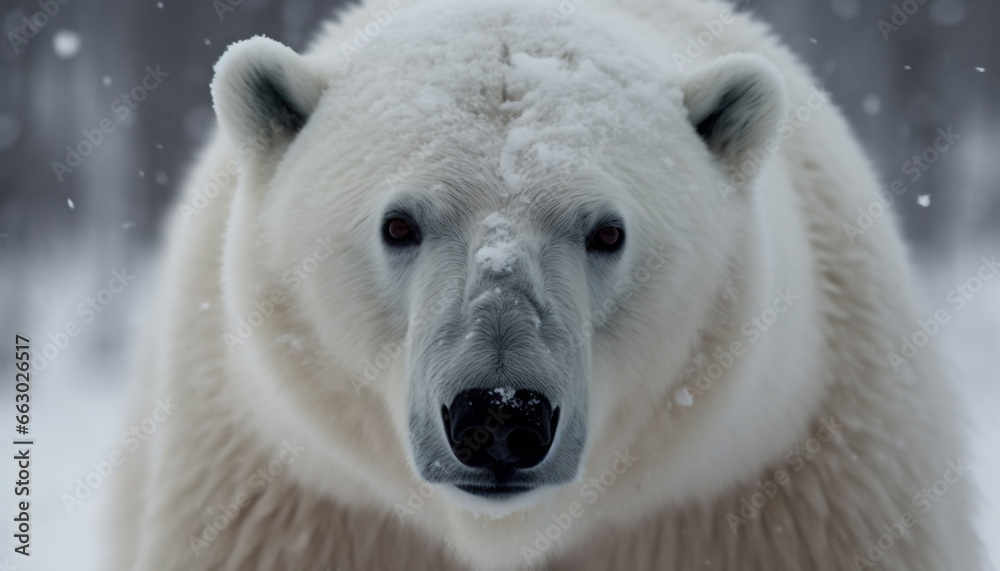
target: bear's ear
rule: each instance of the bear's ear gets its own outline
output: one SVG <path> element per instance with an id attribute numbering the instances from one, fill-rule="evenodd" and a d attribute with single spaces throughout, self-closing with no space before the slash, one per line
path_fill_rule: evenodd
<path id="1" fill-rule="evenodd" d="M 240 154 L 240 159 L 251 163 L 250 170 L 265 169 L 303 127 L 317 106 L 324 87 L 320 75 L 308 66 L 304 58 L 282 44 L 262 36 L 257 36 L 250 39 L 232 44 L 216 64 L 211 89 L 213 104 L 221 130 L 234 146 L 255 151 Z"/>
<path id="2" fill-rule="evenodd" d="M 736 167 L 747 152 L 762 146 L 768 138 L 776 134 L 777 126 L 786 113 L 786 90 L 776 67 L 761 56 L 748 54 L 731 54 L 719 58 L 691 72 L 683 81 L 684 104 L 688 111 L 689 119 L 708 148 L 729 167 Z"/>

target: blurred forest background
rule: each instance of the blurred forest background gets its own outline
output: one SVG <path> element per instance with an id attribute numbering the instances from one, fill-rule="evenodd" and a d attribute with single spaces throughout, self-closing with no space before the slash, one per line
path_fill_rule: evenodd
<path id="1" fill-rule="evenodd" d="M 0 232 L 9 234 L 4 250 L 42 256 L 75 253 L 86 247 L 114 257 L 155 239 L 165 206 L 177 191 L 177 184 L 214 124 L 208 87 L 214 63 L 232 41 L 263 33 L 301 51 L 321 21 L 345 2 L 302 0 L 242 0 L 199 1 L 71 0 L 52 1 L 59 11 L 24 44 L 7 37 L 0 48 Z M 809 64 L 820 82 L 844 111 L 886 181 L 902 177 L 902 164 L 933 142 L 938 128 L 952 126 L 963 139 L 917 181 L 894 209 L 902 216 L 906 234 L 921 255 L 946 255 L 961 245 L 964 236 L 993 229 L 1000 209 L 1000 161 L 1000 69 L 990 65 L 1000 57 L 1000 1 L 985 0 L 907 0 L 919 8 L 896 30 L 879 28 L 879 20 L 893 25 L 894 6 L 904 6 L 903 0 L 745 0 L 739 4 L 760 15 Z M 50 163 L 66 161 L 66 145 L 74 146 L 106 116 L 117 126 L 80 166 L 58 180 Z M 121 122 L 110 108 L 115 100 L 142 81 L 146 66 L 159 66 L 170 75 Z M 41 10 L 39 0 L 1 1 L 3 32 L 24 35 L 24 20 Z M 930 195 L 931 207 L 920 207 L 917 195 Z"/>
<path id="2" fill-rule="evenodd" d="M 0 310 L 3 340 L 17 331 L 31 334 L 39 345 L 76 315 L 74 308 L 108 282 L 111 270 L 127 266 L 137 281 L 45 369 L 36 372 L 39 488 L 35 512 L 38 556 L 18 569 L 99 569 L 95 532 L 99 510 L 89 504 L 70 512 L 60 498 L 106 454 L 122 427 L 120 408 L 130 343 L 145 314 L 155 276 L 153 261 L 164 215 L 189 165 L 215 126 L 209 92 L 213 64 L 231 42 L 262 33 L 301 51 L 319 25 L 344 2 L 304 0 L 0 0 L 0 209 Z M 1000 0 L 745 0 L 740 4 L 764 19 L 807 64 L 846 115 L 885 182 L 903 178 L 909 190 L 893 206 L 921 270 L 920 288 L 932 307 L 943 305 L 943 292 L 974 273 L 980 257 L 1000 251 Z M 1000 482 L 999 422 L 1000 386 L 993 356 L 1000 345 L 1000 284 L 998 279 L 941 341 L 955 355 L 952 369 L 980 422 L 979 482 Z M 934 143 L 938 130 L 950 128 L 962 137 L 913 183 L 903 171 L 906 162 Z M 56 176 L 52 162 L 68 164 L 66 145 L 77 147 L 104 119 L 114 127 L 79 165 Z M 996 551 L 1000 543 L 1000 484 L 990 483 L 984 505 L 984 541 Z M 165 71 L 162 81 L 123 118 L 120 97 L 142 83 L 148 68 Z M 0 370 L 12 371 L 11 356 L 2 348 Z M 11 390 L 4 381 L 0 394 L 5 404 Z M 0 486 L 7 490 L 10 477 L 5 467 Z M 2 537 L 11 538 L 6 516 Z M 107 491 L 96 490 L 103 503 Z"/>

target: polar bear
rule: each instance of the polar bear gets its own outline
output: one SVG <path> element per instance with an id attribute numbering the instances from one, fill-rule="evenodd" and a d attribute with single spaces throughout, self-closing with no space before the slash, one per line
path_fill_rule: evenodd
<path id="1" fill-rule="evenodd" d="M 142 346 L 133 410 L 144 411 L 155 398 L 172 398 L 177 410 L 120 470 L 114 568 L 139 570 L 510 569 L 968 570 L 978 568 L 978 543 L 970 523 L 973 497 L 960 432 L 960 412 L 930 343 L 900 348 L 924 330 L 903 245 L 890 215 L 860 232 L 848 225 L 858 207 L 877 201 L 879 186 L 867 159 L 827 95 L 764 25 L 720 0 L 506 0 L 393 0 L 358 7 L 325 28 L 304 56 L 261 36 L 232 45 L 219 61 L 211 88 L 219 125 L 170 221 L 160 297 Z"/>

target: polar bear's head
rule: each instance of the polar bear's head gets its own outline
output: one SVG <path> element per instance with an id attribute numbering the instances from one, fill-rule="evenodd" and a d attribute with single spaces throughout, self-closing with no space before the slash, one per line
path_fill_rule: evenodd
<path id="1" fill-rule="evenodd" d="M 554 24 L 529 8 L 484 10 L 454 5 L 447 9 L 401 14 L 364 48 L 328 41 L 304 57 L 267 38 L 235 43 L 220 61 L 212 88 L 221 129 L 237 154 L 242 168 L 226 235 L 224 270 L 230 317 L 237 321 L 266 306 L 269 314 L 233 349 L 253 360 L 260 382 L 334 460 L 395 503 L 416 483 L 431 483 L 437 511 L 456 523 L 467 513 L 490 513 L 496 526 L 526 513 L 594 468 L 599 473 L 678 389 L 685 362 L 717 310 L 720 292 L 737 271 L 754 227 L 756 192 L 752 180 L 729 176 L 735 164 L 771 134 L 784 113 L 784 90 L 774 68 L 758 56 L 732 54 L 681 75 L 648 48 L 584 18 Z M 481 521 L 466 533 L 493 534 Z"/>

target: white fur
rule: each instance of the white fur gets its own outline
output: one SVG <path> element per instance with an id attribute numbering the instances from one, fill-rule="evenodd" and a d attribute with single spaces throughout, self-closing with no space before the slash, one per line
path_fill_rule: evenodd
<path id="1" fill-rule="evenodd" d="M 956 404 L 930 345 L 895 374 L 885 356 L 916 329 L 918 316 L 905 251 L 892 221 L 882 220 L 851 244 L 840 227 L 879 185 L 860 147 L 831 103 L 820 105 L 743 184 L 723 193 L 733 170 L 779 132 L 778 120 L 816 98 L 810 76 L 761 24 L 740 13 L 687 70 L 676 70 L 671 56 L 727 9 L 716 0 L 588 0 L 563 20 L 547 17 L 559 3 L 425 1 L 404 6 L 360 52 L 345 59 L 339 47 L 374 17 L 368 4 L 331 23 L 303 57 L 261 37 L 233 46 L 220 61 L 212 91 L 222 131 L 205 151 L 186 187 L 200 189 L 235 159 L 242 172 L 200 211 L 179 210 L 170 222 L 163 286 L 142 354 L 134 408 L 141 413 L 156 396 L 173 397 L 179 409 L 121 470 L 114 570 L 524 568 L 524 549 L 575 501 L 585 510 L 543 556 L 550 569 L 850 570 L 891 523 L 963 453 Z M 420 339 L 447 266 L 441 261 L 403 279 L 376 239 L 383 209 L 404 190 L 423 189 L 433 201 L 452 193 L 439 182 L 472 181 L 458 228 L 468 240 L 468 260 L 496 237 L 495 219 L 519 242 L 513 260 L 532 259 L 544 243 L 531 216 L 537 211 L 609 202 L 624 213 L 629 241 L 622 262 L 598 278 L 564 258 L 565 271 L 583 276 L 565 295 L 593 314 L 615 282 L 632 277 L 639 284 L 600 319 L 583 349 L 589 367 L 587 439 L 576 483 L 534 492 L 512 510 L 478 505 L 449 487 L 438 489 L 400 523 L 396 510 L 421 486 L 406 425 L 412 342 Z M 875 565 L 886 570 L 977 569 L 979 548 L 970 523 L 971 481 L 960 481 Z M 280 69 L 294 102 L 311 114 L 300 134 L 283 132 L 251 154 L 237 149 L 261 128 L 247 104 L 246 77 L 258 68 Z M 742 110 L 747 129 L 729 130 L 737 152 L 714 155 L 689 124 L 725 83 L 747 77 L 757 80 L 759 100 Z M 845 427 L 736 533 L 726 520 L 750 495 L 831 417 Z M 307 448 L 197 556 L 188 543 L 293 439 Z M 688 407 L 674 404 L 674 393 L 693 384 L 696 368 L 736 340 L 748 349 Z M 800 298 L 751 344 L 741 327 L 772 305 L 780 289 Z M 625 451 L 639 458 L 591 505 L 579 487 L 613 466 Z M 228 351 L 227 338 L 275 290 L 286 296 L 251 335 Z M 403 352 L 365 383 L 366 367 L 399 340 Z M 323 258 L 303 280 L 292 269 L 312 254 Z"/>

